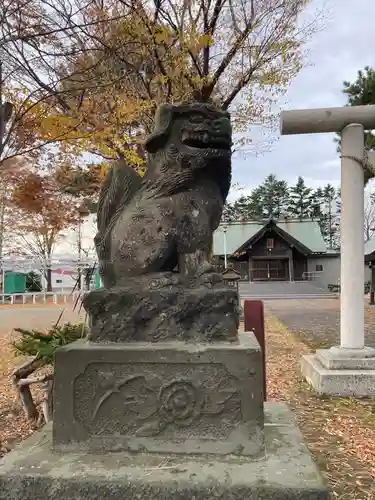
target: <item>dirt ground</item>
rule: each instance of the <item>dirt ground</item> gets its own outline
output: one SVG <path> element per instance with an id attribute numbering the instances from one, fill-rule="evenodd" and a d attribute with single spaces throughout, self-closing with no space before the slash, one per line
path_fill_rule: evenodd
<path id="1" fill-rule="evenodd" d="M 375 500 L 375 398 L 333 398 L 317 396 L 299 376 L 299 360 L 303 354 L 311 351 L 316 343 L 325 345 L 333 339 L 332 335 L 337 335 L 337 325 L 324 323 L 324 317 L 337 315 L 338 304 L 329 303 L 324 305 L 320 298 L 314 305 L 299 304 L 297 315 L 295 303 L 282 304 L 279 300 L 277 306 L 266 304 L 267 389 L 269 399 L 286 401 L 292 408 L 307 444 L 328 483 L 333 499 L 346 500 Z M 22 363 L 22 358 L 15 358 L 9 344 L 13 337 L 12 329 L 16 327 L 42 329 L 47 329 L 55 322 L 62 311 L 61 307 L 51 305 L 46 307 L 14 306 L 0 308 L 0 456 L 9 451 L 14 444 L 34 431 L 33 425 L 26 421 L 9 380 L 9 375 L 16 366 Z M 64 311 L 63 322 L 75 322 L 83 319 L 68 305 Z M 375 309 L 366 308 L 366 323 L 371 332 L 375 323 Z M 306 319 L 304 323 L 291 322 L 291 318 L 302 318 L 304 310 Z M 289 330 L 283 323 L 289 320 Z M 316 338 L 314 331 L 320 333 Z M 284 320 L 280 321 L 282 313 Z"/>
<path id="2" fill-rule="evenodd" d="M 20 306 L 17 305 L 0 307 L 0 456 L 10 449 L 13 443 L 29 435 L 34 430 L 33 425 L 28 422 L 25 418 L 14 391 L 9 376 L 13 369 L 22 364 L 24 358 L 20 357 L 15 357 L 11 347 L 11 341 L 16 337 L 12 329 L 17 328 L 44 330 L 49 328 L 54 325 L 63 310 L 62 322 L 77 322 L 83 317 L 73 310 L 72 305 L 68 304 L 66 308 L 50 304 L 52 305 L 34 306 L 30 305 Z"/>
<path id="3" fill-rule="evenodd" d="M 375 398 L 345 398 L 322 396 L 317 395 L 300 376 L 299 363 L 302 356 L 312 351 L 311 347 L 299 336 L 291 332 L 274 316 L 267 314 L 266 321 L 267 390 L 269 400 L 286 401 L 292 408 L 306 442 L 327 482 L 333 499 L 348 500 L 374 500 L 375 496 Z"/>

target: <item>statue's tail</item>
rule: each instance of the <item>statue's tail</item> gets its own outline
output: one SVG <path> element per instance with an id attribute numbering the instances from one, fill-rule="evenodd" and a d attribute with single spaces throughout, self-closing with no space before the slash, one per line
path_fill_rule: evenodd
<path id="1" fill-rule="evenodd" d="M 141 178 L 138 173 L 123 161 L 120 161 L 111 168 L 106 177 L 100 191 L 97 214 L 97 225 L 98 231 L 95 237 L 95 244 L 99 260 L 99 270 L 104 286 L 109 288 L 113 283 L 114 279 L 112 269 L 110 244 L 111 232 L 119 216 L 138 190 L 141 184 Z"/>

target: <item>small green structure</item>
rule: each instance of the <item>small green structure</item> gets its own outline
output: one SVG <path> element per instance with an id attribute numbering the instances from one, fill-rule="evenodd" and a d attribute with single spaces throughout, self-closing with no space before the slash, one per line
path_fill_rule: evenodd
<path id="1" fill-rule="evenodd" d="M 27 276 L 25 273 L 15 272 L 6 272 L 4 278 L 4 282 L 3 293 L 6 294 L 25 293 L 26 289 L 26 280 Z"/>
<path id="2" fill-rule="evenodd" d="M 94 281 L 95 289 L 100 288 L 102 285 L 101 278 L 99 272 L 99 270 L 98 269 L 95 273 L 94 277 Z"/>

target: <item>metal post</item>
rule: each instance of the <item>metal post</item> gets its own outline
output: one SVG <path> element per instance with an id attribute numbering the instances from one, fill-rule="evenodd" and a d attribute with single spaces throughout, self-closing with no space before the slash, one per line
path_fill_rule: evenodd
<path id="1" fill-rule="evenodd" d="M 82 223 L 81 219 L 79 219 L 78 228 L 78 240 L 77 244 L 78 248 L 78 287 L 81 292 L 83 290 L 82 283 L 82 267 L 81 263 L 82 251 Z"/>
<path id="2" fill-rule="evenodd" d="M 245 332 L 253 332 L 260 346 L 261 352 L 262 353 L 263 391 L 264 401 L 268 400 L 267 399 L 266 366 L 266 358 L 265 335 L 264 308 L 263 302 L 258 300 L 244 300 L 244 324 Z"/>
<path id="3" fill-rule="evenodd" d="M 1 270 L 3 274 L 3 279 L 4 279 L 3 266 L 3 251 L 4 229 L 5 203 L 5 194 L 4 177 L 1 172 L 2 160 L 3 147 L 5 127 L 5 121 L 4 110 L 2 100 L 2 89 L 3 85 L 2 78 L 2 61 L 0 61 L 0 180 L 1 184 L 0 191 L 0 251 L 0 258 Z M 4 294 L 4 280 L 3 282 L 3 287 L 2 291 Z"/>
<path id="4" fill-rule="evenodd" d="M 223 226 L 224 245 L 224 264 L 226 270 L 227 268 L 227 246 L 226 235 L 227 227 L 225 226 Z"/>

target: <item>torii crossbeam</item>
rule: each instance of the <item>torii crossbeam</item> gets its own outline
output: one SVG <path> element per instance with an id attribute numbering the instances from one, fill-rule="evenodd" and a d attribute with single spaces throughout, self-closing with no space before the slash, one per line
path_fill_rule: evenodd
<path id="1" fill-rule="evenodd" d="M 340 333 L 340 347 L 317 351 L 316 355 L 304 356 L 301 366 L 304 375 L 319 392 L 342 395 L 364 395 L 375 394 L 375 350 L 365 347 L 364 326 L 364 239 L 363 235 L 364 219 L 364 168 L 365 162 L 364 139 L 364 130 L 375 130 L 375 106 L 355 106 L 357 107 L 328 108 L 284 111 L 281 115 L 281 134 L 285 135 L 341 132 L 341 262 Z M 366 161 L 373 162 L 375 155 L 370 155 Z"/>

